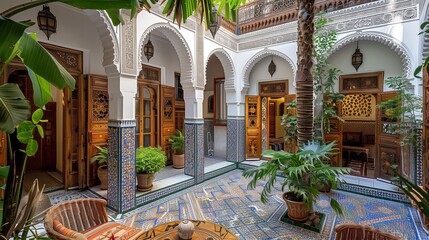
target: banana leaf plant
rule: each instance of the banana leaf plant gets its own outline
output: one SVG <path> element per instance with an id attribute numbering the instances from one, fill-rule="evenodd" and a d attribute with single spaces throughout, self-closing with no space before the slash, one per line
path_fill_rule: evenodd
<path id="1" fill-rule="evenodd" d="M 38 149 L 38 144 L 34 137 L 36 131 L 43 139 L 44 133 L 41 125 L 44 105 L 51 100 L 50 86 L 52 85 L 59 89 L 66 87 L 73 91 L 75 84 L 75 80 L 58 61 L 49 54 L 38 42 L 35 34 L 24 32 L 35 23 L 28 21 L 17 21 L 13 20 L 14 15 L 34 7 L 53 2 L 61 2 L 78 8 L 106 10 L 111 19 L 113 24 L 117 25 L 122 21 L 119 9 L 130 9 L 132 18 L 136 13 L 141 3 L 136 0 L 111 0 L 107 2 L 99 0 L 37 0 L 17 5 L 0 13 L 0 76 L 2 76 L 9 63 L 15 58 L 19 58 L 26 67 L 34 89 L 34 105 L 40 107 L 32 115 L 30 120 L 26 120 L 30 115 L 31 106 L 17 85 L 12 83 L 7 83 L 0 86 L 0 130 L 8 133 L 8 155 L 7 164 L 12 167 L 8 179 L 5 192 L 5 200 L 3 214 L 3 226 L 1 226 L 1 235 L 4 237 L 12 231 L 16 233 L 21 230 L 22 225 L 11 225 L 16 221 L 18 207 L 21 200 L 22 186 L 25 171 L 28 157 L 34 156 Z M 141 1 L 143 6 L 148 7 L 147 1 Z M 16 152 L 12 150 L 12 145 L 18 148 Z"/>

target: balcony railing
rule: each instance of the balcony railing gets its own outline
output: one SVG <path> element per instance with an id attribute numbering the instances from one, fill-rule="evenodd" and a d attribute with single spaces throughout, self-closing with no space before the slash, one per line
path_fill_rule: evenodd
<path id="1" fill-rule="evenodd" d="M 241 34 L 250 32 L 273 26 L 297 20 L 297 5 L 296 0 L 261 0 L 252 2 L 243 6 L 238 9 L 237 18 L 237 34 Z M 330 12 L 354 6 L 376 1 L 378 0 L 315 0 L 315 11 L 316 13 L 320 11 Z"/>

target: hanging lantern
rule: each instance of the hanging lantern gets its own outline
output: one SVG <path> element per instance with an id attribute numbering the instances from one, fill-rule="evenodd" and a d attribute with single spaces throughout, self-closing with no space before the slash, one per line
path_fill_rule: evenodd
<path id="1" fill-rule="evenodd" d="M 357 72 L 358 70 L 358 69 L 361 65 L 363 62 L 363 55 L 360 51 L 359 47 L 358 46 L 358 41 L 357 43 L 357 47 L 354 54 L 352 56 L 352 64 L 356 70 Z"/>
<path id="2" fill-rule="evenodd" d="M 212 15 L 211 21 L 209 27 L 209 29 L 213 37 L 214 38 L 217 32 L 220 27 L 221 19 L 221 15 L 218 14 L 218 11 L 216 7 L 214 6 L 213 5 L 211 12 L 211 17 Z"/>
<path id="3" fill-rule="evenodd" d="M 151 42 L 150 37 L 150 32 L 149 34 L 149 38 L 148 42 L 144 45 L 144 54 L 146 57 L 149 63 L 150 58 L 152 58 L 154 54 L 154 48 Z"/>
<path id="4" fill-rule="evenodd" d="M 271 61 L 271 62 L 268 67 L 268 72 L 270 73 L 271 77 L 272 77 L 276 70 L 276 66 L 274 62 L 273 61 L 273 57 Z"/>
<path id="5" fill-rule="evenodd" d="M 56 17 L 50 12 L 50 10 L 49 6 L 45 5 L 44 4 L 42 10 L 38 12 L 37 20 L 38 24 L 40 30 L 44 32 L 48 39 L 48 41 L 51 35 L 51 34 L 56 33 L 57 23 Z"/>

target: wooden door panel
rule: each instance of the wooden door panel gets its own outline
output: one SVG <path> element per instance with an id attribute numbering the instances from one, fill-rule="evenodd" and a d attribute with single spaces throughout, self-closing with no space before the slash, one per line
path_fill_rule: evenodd
<path id="1" fill-rule="evenodd" d="M 160 111 L 162 129 L 161 136 L 161 145 L 162 149 L 166 152 L 168 160 L 167 165 L 172 165 L 172 153 L 170 144 L 168 140 L 171 134 L 174 133 L 175 123 L 175 88 L 173 87 L 162 85 L 161 88 L 161 113 Z"/>
<path id="2" fill-rule="evenodd" d="M 95 146 L 107 146 L 108 130 L 109 109 L 108 86 L 108 81 L 106 76 L 94 75 L 87 75 L 86 77 L 88 93 L 87 110 L 88 108 L 87 123 L 87 135 L 88 143 L 86 157 L 87 160 L 85 164 L 86 165 L 87 183 L 90 186 L 98 184 L 100 180 L 97 180 L 96 174 L 98 166 L 90 162 L 90 159 L 99 151 Z"/>
<path id="3" fill-rule="evenodd" d="M 260 126 L 261 118 L 260 114 L 261 111 L 260 100 L 259 96 L 246 96 L 246 158 L 260 158 L 261 154 L 261 147 Z"/>
<path id="4" fill-rule="evenodd" d="M 396 135 L 389 133 L 389 124 L 398 120 L 390 118 L 388 114 L 381 108 L 377 108 L 377 118 L 376 141 L 376 152 L 377 156 L 375 166 L 375 177 L 383 178 L 389 180 L 393 176 L 391 171 L 390 166 L 394 164 L 398 165 L 398 171 L 401 172 L 402 170 L 401 163 L 401 159 L 399 137 Z M 396 96 L 396 92 L 390 91 L 392 92 L 384 92 L 377 95 L 377 104 L 393 98 Z"/>

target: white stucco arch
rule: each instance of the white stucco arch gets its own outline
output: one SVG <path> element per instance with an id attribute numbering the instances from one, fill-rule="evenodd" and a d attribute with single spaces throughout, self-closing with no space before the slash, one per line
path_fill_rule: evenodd
<path id="1" fill-rule="evenodd" d="M 339 40 L 334 46 L 331 50 L 328 55 L 331 56 L 340 49 L 345 46 L 351 43 L 361 40 L 373 41 L 381 43 L 387 46 L 395 52 L 400 57 L 403 69 L 403 76 L 407 78 L 412 78 L 412 65 L 410 56 L 411 56 L 408 50 L 401 42 L 390 36 L 386 34 L 377 32 L 357 32 L 347 36 Z"/>
<path id="2" fill-rule="evenodd" d="M 149 33 L 155 30 L 162 32 L 169 40 L 176 51 L 180 62 L 181 74 L 181 83 L 185 89 L 191 87 L 195 86 L 193 75 L 193 64 L 191 52 L 189 47 L 186 41 L 180 32 L 175 28 L 169 24 L 165 23 L 157 23 L 152 25 L 147 28 L 139 39 L 138 56 L 139 63 L 138 66 L 139 72 L 142 68 L 142 60 L 144 56 L 143 51 L 145 40 Z"/>
<path id="3" fill-rule="evenodd" d="M 225 78 L 225 89 L 235 89 L 235 80 L 234 82 L 235 76 L 235 71 L 234 64 L 230 55 L 222 48 L 217 48 L 210 52 L 205 63 L 205 70 L 207 73 L 208 63 L 208 62 L 211 56 L 214 55 L 218 58 L 221 63 L 224 70 Z M 208 79 L 205 79 L 205 85 L 207 80 Z"/>
<path id="4" fill-rule="evenodd" d="M 113 25 L 110 19 L 105 11 L 84 10 L 84 11 L 92 22 L 93 22 L 98 32 L 99 37 L 103 47 L 103 62 L 102 64 L 106 70 L 107 74 L 115 73 L 119 73 L 119 41 L 114 29 Z"/>
<path id="5" fill-rule="evenodd" d="M 291 67 L 293 72 L 293 79 L 295 79 L 296 75 L 296 68 L 297 70 L 295 63 L 285 54 L 281 52 L 276 50 L 264 49 L 257 53 L 252 57 L 248 60 L 243 69 L 243 87 L 242 91 L 246 92 L 250 85 L 250 81 L 249 79 L 250 73 L 252 69 L 259 61 L 265 57 L 273 55 L 277 56 L 287 61 Z"/>

